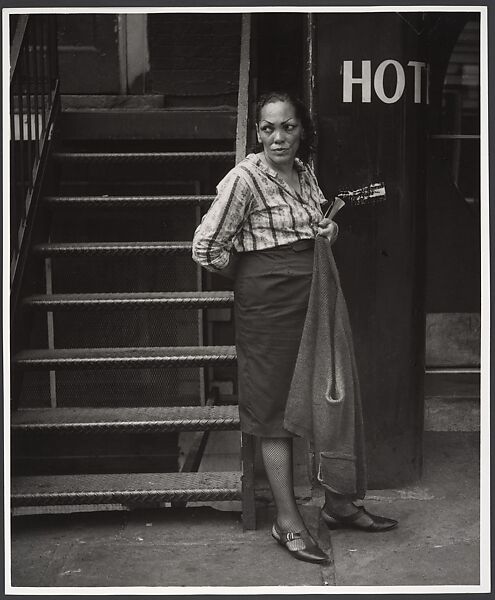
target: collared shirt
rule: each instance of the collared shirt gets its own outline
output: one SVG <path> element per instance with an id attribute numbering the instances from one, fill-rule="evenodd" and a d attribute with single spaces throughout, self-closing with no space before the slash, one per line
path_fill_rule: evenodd
<path id="1" fill-rule="evenodd" d="M 299 178 L 300 194 L 287 184 L 277 172 L 269 167 L 255 154 L 250 154 L 238 164 L 218 183 L 216 198 L 195 232 L 193 243 L 193 259 L 202 266 L 210 270 L 217 271 L 227 267 L 232 249 L 242 252 L 264 249 L 292 243 L 302 239 L 311 239 L 316 237 L 318 224 L 323 217 L 320 205 L 327 202 L 317 183 L 316 177 L 311 168 L 296 158 L 295 165 Z"/>

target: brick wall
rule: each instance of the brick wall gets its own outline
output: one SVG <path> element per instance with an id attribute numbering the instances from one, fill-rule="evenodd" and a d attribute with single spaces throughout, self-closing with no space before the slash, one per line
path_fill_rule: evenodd
<path id="1" fill-rule="evenodd" d="M 147 87 L 149 92 L 164 94 L 166 105 L 218 105 L 223 104 L 236 105 L 237 99 L 239 64 L 241 14 L 155 14 L 148 17 L 148 38 L 150 57 L 150 70 Z"/>

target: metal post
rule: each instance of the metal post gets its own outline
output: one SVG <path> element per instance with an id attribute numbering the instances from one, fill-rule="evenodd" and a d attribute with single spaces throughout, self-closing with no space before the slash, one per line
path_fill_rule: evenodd
<path id="1" fill-rule="evenodd" d="M 315 88 L 316 84 L 315 71 L 315 49 L 316 27 L 316 22 L 314 14 L 308 12 L 304 25 L 304 63 L 303 80 L 304 100 L 306 105 L 309 109 L 311 116 L 314 122 L 316 118 Z"/>
<path id="2" fill-rule="evenodd" d="M 51 65 L 50 67 L 52 75 L 55 80 L 58 79 L 58 50 L 57 27 L 57 15 L 52 15 L 49 20 L 48 24 L 49 34 L 49 47 L 50 51 L 49 53 Z"/>
<path id="3" fill-rule="evenodd" d="M 28 36 L 28 42 L 25 46 L 23 52 L 23 59 L 25 82 L 26 103 L 27 109 L 27 142 L 26 146 L 27 152 L 27 176 L 28 190 L 32 190 L 33 178 L 33 162 L 31 143 L 32 145 L 32 126 L 31 95 L 31 72 L 30 63 L 31 59 L 30 54 L 29 33 L 31 28 L 32 20 L 28 24 L 27 34 Z M 23 218 L 26 218 L 26 209 L 25 202 L 23 202 Z"/>
<path id="4" fill-rule="evenodd" d="M 17 214 L 18 183 L 17 164 L 16 128 L 15 125 L 15 94 L 11 85 L 10 96 L 10 181 L 10 221 L 11 243 L 11 247 L 14 255 L 17 254 L 19 248 Z"/>
<path id="5" fill-rule="evenodd" d="M 35 90 L 34 97 L 34 107 L 35 119 L 34 123 L 35 127 L 35 159 L 38 160 L 40 156 L 40 138 L 39 107 L 40 85 L 38 63 L 40 54 L 40 50 L 38 45 L 37 24 L 37 20 L 35 20 L 32 27 L 33 60 L 33 74 Z"/>
<path id="6" fill-rule="evenodd" d="M 19 182 L 20 194 L 17 198 L 17 205 L 21 207 L 18 225 L 25 217 L 26 180 L 25 155 L 24 130 L 24 95 L 22 82 L 20 74 L 16 73 L 14 80 L 14 85 L 17 90 L 18 104 L 19 149 L 18 153 L 19 159 L 19 169 L 18 173 L 19 177 Z"/>
<path id="7" fill-rule="evenodd" d="M 52 267 L 52 258 L 45 258 L 45 284 L 46 294 L 49 295 L 53 294 Z M 53 311 L 47 311 L 48 350 L 53 350 L 55 347 Z M 53 409 L 57 406 L 56 383 L 56 371 L 50 371 L 49 374 L 50 396 L 50 404 Z"/>
<path id="8" fill-rule="evenodd" d="M 236 163 L 243 159 L 246 155 L 247 139 L 247 132 L 249 109 L 249 85 L 250 63 L 251 25 L 251 14 L 243 14 L 242 18 L 239 80 L 237 114 L 236 149 Z"/>
<path id="9" fill-rule="evenodd" d="M 255 464 L 254 436 L 249 434 L 241 433 L 241 452 L 242 474 L 242 517 L 244 530 L 252 530 L 256 529 L 255 483 L 254 463 Z"/>
<path id="10" fill-rule="evenodd" d="M 47 87 L 46 82 L 46 76 L 47 78 L 45 59 L 46 55 L 45 48 L 45 41 L 44 22 L 40 20 L 39 22 L 40 26 L 40 76 L 41 86 L 42 110 L 41 109 L 42 134 L 43 138 L 46 132 L 47 106 L 50 106 L 50 101 L 48 97 L 50 90 L 50 82 Z"/>

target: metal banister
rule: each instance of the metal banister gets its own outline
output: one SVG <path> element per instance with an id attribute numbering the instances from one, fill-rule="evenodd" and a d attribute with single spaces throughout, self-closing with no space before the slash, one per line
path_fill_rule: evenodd
<path id="1" fill-rule="evenodd" d="M 10 51 L 10 83 L 12 83 L 13 76 L 15 71 L 25 33 L 29 18 L 29 15 L 20 15 L 17 23 L 15 32 Z"/>
<path id="2" fill-rule="evenodd" d="M 57 44 L 56 14 L 32 14 L 19 16 L 12 41 L 10 55 L 10 163 L 11 167 L 10 188 L 10 237 L 11 285 L 17 279 L 20 264 L 29 236 L 47 156 L 52 126 L 59 107 L 59 86 Z"/>

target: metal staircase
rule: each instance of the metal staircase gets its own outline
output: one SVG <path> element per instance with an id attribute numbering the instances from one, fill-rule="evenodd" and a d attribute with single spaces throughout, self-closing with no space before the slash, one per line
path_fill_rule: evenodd
<path id="1" fill-rule="evenodd" d="M 12 507 L 97 504 L 152 505 L 167 503 L 180 506 L 189 501 L 241 500 L 245 529 L 255 528 L 253 442 L 251 436 L 240 435 L 241 467 L 239 471 L 197 472 L 210 431 L 239 430 L 239 417 L 234 395 L 219 394 L 216 381 L 229 376 L 235 389 L 235 350 L 229 318 L 234 295 L 227 283 L 201 271 L 191 260 L 191 241 L 194 230 L 214 196 L 214 183 L 245 153 L 249 70 L 249 16 L 243 17 L 238 111 L 220 108 L 185 110 L 63 109 L 53 127 L 53 150 L 47 170 L 51 175 L 42 186 L 17 302 L 13 302 L 12 409 L 12 471 L 11 499 Z M 152 454 L 163 441 L 173 455 L 182 432 L 196 432 L 191 451 L 181 468 L 173 469 L 125 472 L 125 457 L 117 472 L 103 472 L 105 440 L 132 454 L 134 437 L 153 435 Z M 85 447 L 86 460 L 67 459 L 71 443 Z M 137 446 L 141 466 L 147 453 Z M 99 467 L 91 472 L 92 451 Z M 217 327 L 214 311 L 223 311 Z M 33 467 L 43 458 L 41 471 Z"/>

